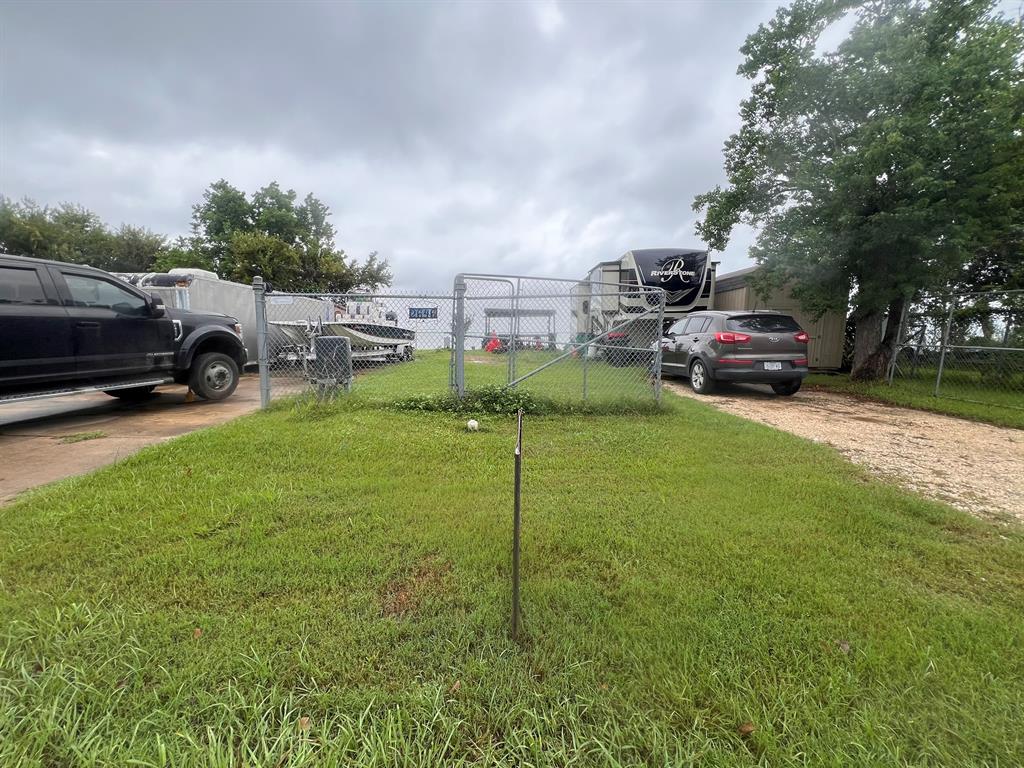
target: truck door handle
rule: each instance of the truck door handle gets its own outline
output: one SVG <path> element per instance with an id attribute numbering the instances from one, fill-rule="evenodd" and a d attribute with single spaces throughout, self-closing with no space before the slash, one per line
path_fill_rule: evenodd
<path id="1" fill-rule="evenodd" d="M 99 323 L 92 321 L 81 321 L 76 323 L 76 327 L 81 328 L 95 328 L 99 327 Z"/>

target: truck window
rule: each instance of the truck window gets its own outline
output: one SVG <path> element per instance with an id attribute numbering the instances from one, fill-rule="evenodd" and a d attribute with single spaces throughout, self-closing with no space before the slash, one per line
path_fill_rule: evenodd
<path id="1" fill-rule="evenodd" d="M 75 306 L 82 307 L 110 309 L 121 314 L 140 316 L 147 314 L 147 305 L 143 299 L 110 281 L 100 278 L 89 276 L 64 273 L 64 277 Z"/>
<path id="2" fill-rule="evenodd" d="M 27 268 L 0 266 L 0 304 L 14 304 L 18 305 L 35 304 L 48 304 L 47 299 L 38 275 L 34 268 Z"/>

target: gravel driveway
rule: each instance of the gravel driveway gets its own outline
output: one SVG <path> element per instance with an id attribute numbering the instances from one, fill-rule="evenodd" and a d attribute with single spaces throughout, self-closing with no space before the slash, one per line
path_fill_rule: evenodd
<path id="1" fill-rule="evenodd" d="M 735 415 L 754 420 L 833 447 L 854 462 L 884 478 L 978 516 L 1002 521 L 1012 516 L 1024 522 L 1024 430 L 999 427 L 936 414 L 861 400 L 844 394 L 820 390 L 802 390 L 792 398 L 776 397 L 767 387 L 729 386 L 710 396 L 696 396 L 685 382 L 665 382 L 665 387 L 675 393 L 698 400 Z"/>

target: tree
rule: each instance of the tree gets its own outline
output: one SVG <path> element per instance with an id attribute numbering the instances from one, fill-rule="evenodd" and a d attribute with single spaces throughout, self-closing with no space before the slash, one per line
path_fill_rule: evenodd
<path id="1" fill-rule="evenodd" d="M 0 249 L 10 253 L 91 265 L 111 271 L 130 272 L 149 271 L 157 257 L 166 249 L 166 238 L 143 228 L 124 224 L 116 231 L 111 231 L 96 214 L 78 205 L 63 203 L 54 208 L 40 206 L 28 199 L 18 203 L 0 197 Z"/>
<path id="2" fill-rule="evenodd" d="M 216 272 L 213 262 L 202 253 L 192 250 L 192 243 L 186 237 L 179 237 L 171 244 L 166 246 L 154 261 L 151 268 L 153 272 L 168 272 L 172 269 L 179 268 L 198 268 Z"/>
<path id="3" fill-rule="evenodd" d="M 752 255 L 762 267 L 756 280 L 762 292 L 787 284 L 806 309 L 819 313 L 851 304 L 855 335 L 852 376 L 865 379 L 881 377 L 893 352 L 898 318 L 905 303 L 921 290 L 945 288 L 972 258 L 1019 231 L 1024 201 L 1024 37 L 1020 26 L 995 14 L 988 0 L 882 0 L 861 3 L 839 0 L 797 0 L 747 38 L 739 72 L 753 81 L 750 96 L 741 103 L 742 128 L 727 140 L 724 151 L 727 185 L 698 196 L 693 208 L 704 215 L 696 230 L 714 249 L 724 249 L 733 226 L 740 221 L 761 228 Z M 856 15 L 852 31 L 834 53 L 815 51 L 820 34 L 833 22 L 850 12 Z"/>
<path id="4" fill-rule="evenodd" d="M 229 251 L 235 233 L 253 231 L 252 208 L 244 193 L 222 179 L 212 184 L 204 193 L 202 202 L 193 206 L 192 227 L 193 235 L 191 249 L 206 263 L 212 264 L 218 273 L 224 267 L 230 268 Z"/>
<path id="5" fill-rule="evenodd" d="M 223 275 L 229 279 L 240 282 L 251 283 L 254 276 L 262 276 L 273 289 L 286 290 L 293 286 L 300 267 L 300 261 L 298 253 L 280 238 L 261 232 L 255 232 L 235 232 L 230 243 L 230 270 Z"/>
<path id="6" fill-rule="evenodd" d="M 227 278 L 248 281 L 259 273 L 278 290 L 343 293 L 354 289 L 373 290 L 390 283 L 392 277 L 386 261 L 379 261 L 373 252 L 363 265 L 348 257 L 335 243 L 336 231 L 330 220 L 331 209 L 310 193 L 298 204 L 295 190 L 283 190 L 276 181 L 258 190 L 248 200 L 244 193 L 223 180 L 218 180 L 205 191 L 202 202 L 194 206 L 190 249 Z"/>

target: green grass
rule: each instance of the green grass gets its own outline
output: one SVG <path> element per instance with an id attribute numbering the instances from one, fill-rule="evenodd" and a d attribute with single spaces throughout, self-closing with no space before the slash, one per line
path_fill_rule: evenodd
<path id="1" fill-rule="evenodd" d="M 530 417 L 526 428 L 523 549 L 525 641 L 517 645 L 508 638 L 512 418 L 483 416 L 481 432 L 467 433 L 464 417 L 373 408 L 358 398 L 327 409 L 280 407 L 144 450 L 116 466 L 33 493 L 0 511 L 0 765 L 340 766 L 564 765 L 1019 765 L 1024 763 L 1024 612 L 1024 535 L 1019 527 L 990 525 L 870 479 L 829 449 L 716 411 L 703 404 L 669 397 L 664 414 L 594 417 Z M 389 375 L 405 377 L 413 366 L 395 366 Z"/>
<path id="2" fill-rule="evenodd" d="M 582 401 L 584 370 L 586 374 L 588 402 L 628 401 L 650 403 L 653 399 L 653 388 L 646 368 L 642 366 L 611 366 L 603 361 L 583 361 L 572 356 L 553 364 L 520 384 L 517 388 L 563 402 Z M 363 400 L 370 402 L 389 402 L 395 398 L 442 393 L 448 390 L 450 352 L 446 350 L 417 351 L 415 361 L 361 371 L 356 377 L 354 389 Z M 506 384 L 508 378 L 508 354 L 497 355 L 480 351 L 466 351 L 466 389 Z M 522 376 L 561 356 L 563 352 L 520 350 L 516 356 L 516 376 Z"/>
<path id="3" fill-rule="evenodd" d="M 934 396 L 935 372 L 928 375 L 921 373 L 915 378 L 896 378 L 891 386 L 886 382 L 854 382 L 845 375 L 813 374 L 806 379 L 805 385 L 831 389 L 882 402 L 1009 427 L 1024 428 L 1024 392 L 1020 388 L 985 386 L 975 376 L 956 371 L 943 376 L 942 397 Z"/>

